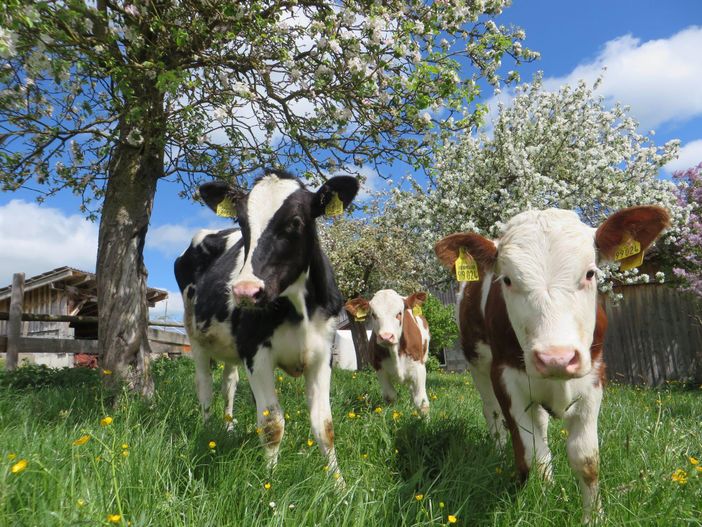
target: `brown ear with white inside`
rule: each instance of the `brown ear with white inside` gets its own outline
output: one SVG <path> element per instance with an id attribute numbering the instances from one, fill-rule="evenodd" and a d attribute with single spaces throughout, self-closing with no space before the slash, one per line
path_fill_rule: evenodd
<path id="1" fill-rule="evenodd" d="M 361 297 L 357 297 L 346 302 L 345 307 L 346 311 L 353 317 L 357 317 L 358 310 L 365 311 L 367 314 L 370 308 L 369 301 Z"/>
<path id="2" fill-rule="evenodd" d="M 497 247 L 493 241 L 474 233 L 454 233 L 444 238 L 435 244 L 434 251 L 441 262 L 447 269 L 454 269 L 454 265 L 459 255 L 460 248 L 463 247 L 478 264 L 482 271 L 492 269 L 495 263 L 497 254 Z"/>
<path id="3" fill-rule="evenodd" d="M 595 243 L 600 253 L 600 257 L 606 260 L 613 260 L 618 247 L 630 240 L 635 240 L 640 244 L 642 251 L 648 248 L 656 239 L 664 229 L 670 226 L 670 217 L 667 210 L 658 206 L 640 206 L 623 209 L 611 215 L 600 225 L 595 234 Z"/>
<path id="4" fill-rule="evenodd" d="M 426 301 L 427 295 L 425 292 L 415 292 L 407 297 L 404 302 L 407 308 L 414 308 L 415 306 L 423 304 Z"/>

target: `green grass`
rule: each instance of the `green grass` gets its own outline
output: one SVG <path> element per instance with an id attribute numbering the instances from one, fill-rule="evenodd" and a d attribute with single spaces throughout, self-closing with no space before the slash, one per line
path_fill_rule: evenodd
<path id="1" fill-rule="evenodd" d="M 579 493 L 566 459 L 560 421 L 554 420 L 550 431 L 554 462 L 554 484 L 546 485 L 532 477 L 525 486 L 516 485 L 511 452 L 498 453 L 488 440 L 477 393 L 467 375 L 433 373 L 428 378 L 428 390 L 433 399 L 430 421 L 415 417 L 407 391 L 401 390 L 401 400 L 391 408 L 382 403 L 377 382 L 372 373 L 334 371 L 332 398 L 338 456 L 347 486 L 338 492 L 317 447 L 308 447 L 309 426 L 302 379 L 285 378 L 277 382 L 281 403 L 289 416 L 277 470 L 267 474 L 255 429 L 255 410 L 247 382 L 241 381 L 235 406 L 236 430 L 229 435 L 218 418 L 203 426 L 194 392 L 192 363 L 185 359 L 177 361 L 160 361 L 155 365 L 157 396 L 151 403 L 124 396 L 116 408 L 103 397 L 96 375 L 36 372 L 25 375 L 23 386 L 0 385 L 0 526 L 108 525 L 107 515 L 123 512 L 122 525 L 143 526 L 353 525 L 357 526 L 446 525 L 449 513 L 458 517 L 457 525 L 536 526 L 578 525 L 582 513 Z M 687 457 L 702 458 L 702 390 L 670 386 L 656 391 L 609 385 L 600 418 L 601 476 L 606 525 L 702 525 L 702 477 Z M 673 472 L 681 467 L 690 475 L 685 486 L 670 480 Z M 22 458 L 28 461 L 27 469 L 14 475 L 10 468 Z M 93 437 L 85 445 L 75 447 L 71 443 L 85 433 Z M 111 426 L 100 427 L 100 419 L 109 414 L 114 420 Z M 32 376 L 41 379 L 42 388 L 30 388 Z M 223 403 L 218 394 L 216 412 L 220 416 Z M 128 444 L 128 457 L 122 456 L 122 443 Z M 208 441 L 216 441 L 214 452 L 208 448 Z"/>

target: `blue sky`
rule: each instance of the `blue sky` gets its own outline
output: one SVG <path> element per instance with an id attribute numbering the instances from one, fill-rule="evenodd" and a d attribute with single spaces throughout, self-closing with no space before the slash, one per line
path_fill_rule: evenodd
<path id="1" fill-rule="evenodd" d="M 526 32 L 526 46 L 541 52 L 541 59 L 518 69 L 525 82 L 538 70 L 544 71 L 545 86 L 552 88 L 583 78 L 593 81 L 607 65 L 601 93 L 609 102 L 616 100 L 631 106 L 631 112 L 642 124 L 642 130 L 655 129 L 657 142 L 662 143 L 677 138 L 682 142 L 681 158 L 667 167 L 663 176 L 675 169 L 688 167 L 702 161 L 702 59 L 698 58 L 702 47 L 702 0 L 593 0 L 586 2 L 568 2 L 560 0 L 513 0 L 513 4 L 496 22 L 521 26 Z M 14 193 L 0 193 L 0 247 L 4 248 L 0 262 L 0 287 L 10 283 L 12 272 L 23 271 L 29 276 L 63 265 L 70 265 L 87 270 L 94 270 L 98 226 L 84 220 L 78 212 L 79 199 L 69 193 L 60 194 L 40 206 L 33 203 L 36 196 L 32 191 L 21 190 Z M 163 180 L 159 185 L 145 252 L 146 263 L 149 270 L 149 285 L 169 290 L 168 313 L 178 318 L 183 311 L 172 271 L 173 259 L 186 248 L 192 234 L 199 228 L 227 227 L 229 223 L 201 206 L 177 198 L 178 185 Z M 372 177 L 368 186 L 378 186 L 383 184 Z M 154 315 L 163 313 L 166 306 L 162 304 Z"/>

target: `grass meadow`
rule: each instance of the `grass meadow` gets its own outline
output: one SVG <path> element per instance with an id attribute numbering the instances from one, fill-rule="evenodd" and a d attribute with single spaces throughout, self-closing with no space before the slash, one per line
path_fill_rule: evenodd
<path id="1" fill-rule="evenodd" d="M 187 526 L 361 526 L 424 525 L 556 526 L 579 525 L 582 512 L 578 489 L 566 459 L 564 433 L 558 420 L 552 420 L 550 434 L 554 460 L 554 484 L 546 485 L 532 477 L 523 487 L 516 484 L 511 451 L 497 452 L 488 439 L 477 393 L 468 374 L 430 373 L 427 383 L 432 405 L 430 421 L 418 418 L 404 389 L 398 403 L 388 408 L 383 402 L 373 373 L 334 371 L 332 398 L 338 457 L 347 485 L 338 491 L 315 444 L 311 444 L 303 381 L 280 374 L 276 385 L 288 419 L 278 468 L 267 474 L 256 431 L 254 403 L 246 380 L 240 382 L 235 405 L 236 430 L 228 434 L 221 419 L 202 425 L 195 394 L 192 363 L 187 359 L 155 362 L 156 397 L 148 402 L 126 396 L 115 406 L 103 393 L 96 373 L 84 370 L 53 373 L 29 368 L 11 376 L 0 374 L 0 526 L 74 526 L 78 525 Z M 608 385 L 600 417 L 601 481 L 605 513 L 601 525 L 702 526 L 702 471 L 694 462 L 702 457 L 702 388 L 670 385 L 657 390 Z M 216 415 L 221 415 L 223 402 L 217 391 Z"/>

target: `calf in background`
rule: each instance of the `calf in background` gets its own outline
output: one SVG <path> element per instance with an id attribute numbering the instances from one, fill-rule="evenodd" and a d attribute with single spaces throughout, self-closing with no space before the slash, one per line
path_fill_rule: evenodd
<path id="1" fill-rule="evenodd" d="M 418 292 L 404 298 L 392 289 L 377 291 L 370 301 L 360 297 L 348 301 L 345 306 L 350 315 L 358 319 L 364 318 L 370 312 L 372 331 L 369 343 L 371 363 L 376 372 L 384 399 L 389 403 L 397 398 L 394 382 L 409 383 L 414 404 L 424 416 L 429 412 L 429 404 L 426 392 L 426 366 L 430 336 L 428 324 L 418 308 L 426 299 L 426 293 Z"/>

